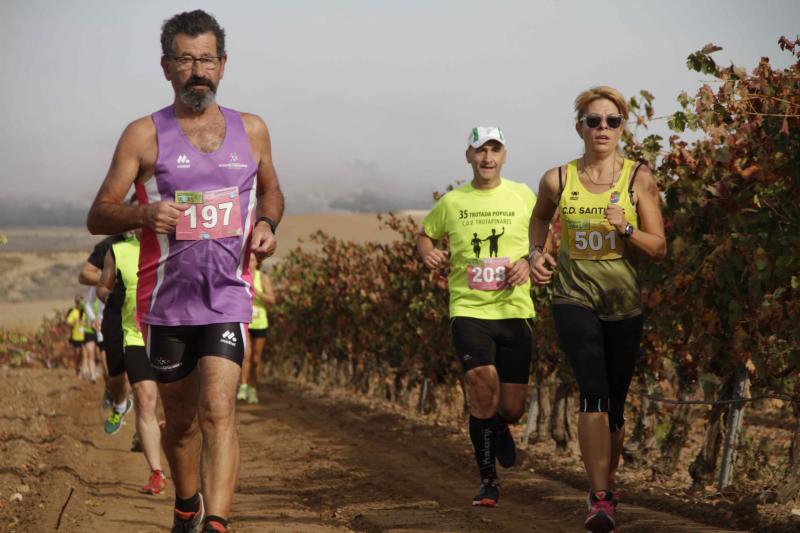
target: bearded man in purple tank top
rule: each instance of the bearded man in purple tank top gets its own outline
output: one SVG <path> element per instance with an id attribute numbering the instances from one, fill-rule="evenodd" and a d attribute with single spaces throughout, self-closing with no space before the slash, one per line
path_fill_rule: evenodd
<path id="1" fill-rule="evenodd" d="M 271 255 L 276 247 L 275 231 L 285 206 L 273 164 L 268 129 L 260 117 L 217 106 L 214 97 L 226 67 L 225 32 L 211 15 L 198 10 L 177 14 L 163 24 L 161 38 L 162 50 L 161 67 L 174 92 L 173 104 L 129 124 L 121 136 L 106 177 L 88 214 L 87 225 L 92 234 L 116 234 L 142 227 L 136 316 L 145 338 L 148 355 L 156 373 L 166 417 L 162 438 L 177 492 L 172 531 L 225 532 L 239 466 L 239 447 L 235 421 L 235 401 L 254 293 L 248 259 L 251 250 L 261 258 Z M 132 184 L 136 190 L 139 206 L 122 204 Z"/>

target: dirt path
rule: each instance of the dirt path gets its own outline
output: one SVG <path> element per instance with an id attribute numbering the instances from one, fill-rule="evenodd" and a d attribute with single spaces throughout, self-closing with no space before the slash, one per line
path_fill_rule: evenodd
<path id="1" fill-rule="evenodd" d="M 334 399 L 290 384 L 274 383 L 260 386 L 261 405 L 240 407 L 239 418 L 242 461 L 240 483 L 231 518 L 236 532 L 531 532 L 580 531 L 584 494 L 563 484 L 538 477 L 523 466 L 503 474 L 501 506 L 496 509 L 474 509 L 468 504 L 477 486 L 472 461 L 464 435 L 451 429 L 421 424 L 404 417 L 354 403 L 339 407 Z M 147 474 L 143 456 L 128 451 L 132 432 L 132 418 L 117 436 L 104 435 L 99 400 L 103 386 L 77 382 L 65 371 L 27 370 L 0 370 L 0 385 L 7 399 L 0 407 L 0 531 L 36 532 L 53 531 L 62 507 L 73 487 L 59 531 L 136 532 L 164 531 L 170 525 L 172 494 L 154 497 L 137 493 Z M 723 531 L 672 515 L 625 505 L 624 532 L 700 532 Z M 16 491 L 22 496 L 22 502 L 8 502 Z"/>

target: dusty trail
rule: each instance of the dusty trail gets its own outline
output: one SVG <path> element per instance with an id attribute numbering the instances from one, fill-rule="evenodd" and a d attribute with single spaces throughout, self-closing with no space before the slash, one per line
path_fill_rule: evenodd
<path id="1" fill-rule="evenodd" d="M 538 477 L 523 467 L 504 472 L 500 508 L 476 510 L 468 504 L 478 484 L 465 437 L 449 428 L 424 425 L 404 417 L 350 402 L 340 406 L 335 399 L 287 383 L 271 383 L 260 386 L 261 405 L 240 407 L 239 420 L 242 460 L 240 480 L 231 519 L 236 532 L 531 532 L 580 531 L 583 494 L 563 484 Z M 75 489 L 63 516 L 60 531 L 143 532 L 168 530 L 172 503 L 171 485 L 166 495 L 154 497 L 137 493 L 147 474 L 143 455 L 129 452 L 133 419 L 114 437 L 104 435 L 99 400 L 103 386 L 77 382 L 65 371 L 28 370 L 0 371 L 0 386 L 8 393 L 0 411 L 0 530 L 32 532 L 53 531 L 70 486 Z M 723 532 L 677 516 L 625 505 L 623 532 Z M 9 503 L 9 497 L 20 490 L 22 502 Z"/>

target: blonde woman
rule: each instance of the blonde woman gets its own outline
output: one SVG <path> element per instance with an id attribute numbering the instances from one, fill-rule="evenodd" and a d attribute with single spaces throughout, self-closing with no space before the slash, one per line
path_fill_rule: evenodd
<path id="1" fill-rule="evenodd" d="M 638 354 L 643 325 L 640 291 L 636 265 L 639 256 L 658 261 L 665 257 L 666 249 L 659 194 L 653 175 L 647 167 L 623 157 L 617 148 L 629 114 L 625 100 L 617 90 L 609 87 L 595 87 L 581 93 L 575 100 L 576 130 L 584 145 L 583 156 L 544 173 L 531 222 L 531 271 L 535 284 L 553 284 L 552 312 L 560 344 L 570 363 L 580 390 L 579 443 L 590 487 L 585 527 L 593 532 L 614 531 L 618 498 L 614 494 L 614 480 L 624 439 L 624 405 Z M 561 220 L 560 248 L 557 259 L 543 250 L 548 227 L 557 209 Z"/>

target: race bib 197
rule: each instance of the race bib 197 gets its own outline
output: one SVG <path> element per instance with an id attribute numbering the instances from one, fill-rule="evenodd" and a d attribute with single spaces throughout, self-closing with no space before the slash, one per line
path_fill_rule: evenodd
<path id="1" fill-rule="evenodd" d="M 502 257 L 500 258 L 487 258 L 470 260 L 467 265 L 467 278 L 469 289 L 489 291 L 501 290 L 507 287 L 506 277 L 510 262 L 509 257 Z"/>
<path id="2" fill-rule="evenodd" d="M 583 221 L 567 223 L 567 231 L 570 259 L 593 260 L 608 260 L 622 258 L 624 249 L 624 242 L 616 230 L 605 221 Z"/>
<path id="3" fill-rule="evenodd" d="M 202 194 L 202 202 L 192 203 L 188 209 L 183 212 L 179 218 L 176 230 L 176 240 L 191 240 L 216 239 L 242 235 L 243 231 L 241 222 L 240 201 L 237 187 L 231 187 L 223 189 L 192 194 Z M 188 194 L 188 191 L 181 191 Z"/>

